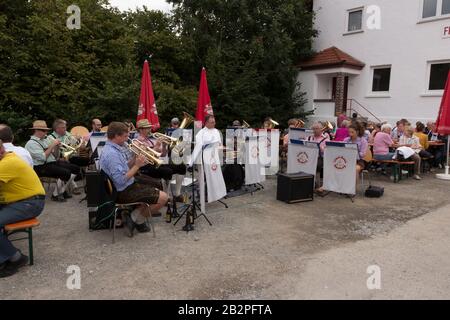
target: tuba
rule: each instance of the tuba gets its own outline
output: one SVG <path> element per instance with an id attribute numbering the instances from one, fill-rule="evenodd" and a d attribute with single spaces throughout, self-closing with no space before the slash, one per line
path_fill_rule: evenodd
<path id="1" fill-rule="evenodd" d="M 146 145 L 142 142 L 136 139 L 133 139 L 128 145 L 129 150 L 135 154 L 136 156 L 143 155 L 146 160 L 147 164 L 153 165 L 157 167 L 158 167 L 164 162 L 158 158 L 162 155 L 161 154 L 155 151 Z"/>
<path id="2" fill-rule="evenodd" d="M 242 128 L 245 129 L 249 129 L 250 127 L 250 126 L 244 119 L 242 122 Z"/>
<path id="3" fill-rule="evenodd" d="M 194 122 L 194 118 L 189 114 L 185 112 L 183 112 L 183 117 L 184 117 L 179 127 L 180 129 L 184 129 L 189 126 L 190 126 L 190 124 Z"/>

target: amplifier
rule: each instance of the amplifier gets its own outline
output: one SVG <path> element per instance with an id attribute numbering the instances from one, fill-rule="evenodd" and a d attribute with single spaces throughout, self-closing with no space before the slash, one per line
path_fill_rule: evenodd
<path id="1" fill-rule="evenodd" d="M 87 207 L 92 208 L 98 207 L 108 201 L 112 200 L 110 195 L 108 194 L 106 189 L 104 177 L 100 171 L 87 171 L 85 175 L 86 179 L 86 189 Z"/>
<path id="2" fill-rule="evenodd" d="M 277 200 L 286 202 L 287 203 L 292 203 L 309 201 L 313 201 L 314 189 L 314 175 L 303 173 L 298 173 L 294 174 L 279 174 L 277 182 Z"/>

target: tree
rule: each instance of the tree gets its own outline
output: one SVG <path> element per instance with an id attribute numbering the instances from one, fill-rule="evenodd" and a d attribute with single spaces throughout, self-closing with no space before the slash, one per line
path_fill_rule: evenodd
<path id="1" fill-rule="evenodd" d="M 184 43 L 192 44 L 197 73 L 203 65 L 208 68 L 208 80 L 215 112 L 219 121 L 219 126 L 225 126 L 236 118 L 242 118 L 254 125 L 260 124 L 265 116 L 271 116 L 278 121 L 285 121 L 291 117 L 303 114 L 301 108 L 305 101 L 302 94 L 294 94 L 300 85 L 296 80 L 295 62 L 311 54 L 311 42 L 316 33 L 312 26 L 313 16 L 309 7 L 311 1 L 293 0 L 169 0 L 175 7 L 175 20 L 177 31 L 182 37 Z"/>

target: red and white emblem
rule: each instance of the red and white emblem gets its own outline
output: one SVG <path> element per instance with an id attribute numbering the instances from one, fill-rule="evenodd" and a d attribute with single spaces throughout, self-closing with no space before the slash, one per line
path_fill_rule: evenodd
<path id="1" fill-rule="evenodd" d="M 214 173 L 216 171 L 218 167 L 214 157 L 211 157 L 210 161 L 211 165 L 211 169 Z"/>
<path id="2" fill-rule="evenodd" d="M 308 163 L 309 159 L 308 154 L 305 152 L 301 152 L 297 155 L 297 159 L 298 163 L 303 164 L 304 164 Z"/>
<path id="3" fill-rule="evenodd" d="M 341 170 L 345 169 L 347 165 L 347 161 L 344 157 L 340 156 L 334 160 L 334 167 L 339 170 Z"/>
<path id="4" fill-rule="evenodd" d="M 155 114 L 155 115 L 159 115 L 158 114 L 156 107 L 156 104 L 154 103 L 151 108 L 151 112 Z"/>
<path id="5" fill-rule="evenodd" d="M 141 102 L 141 104 L 139 104 L 138 109 L 138 115 L 140 116 L 144 114 L 145 110 L 144 106 Z"/>
<path id="6" fill-rule="evenodd" d="M 256 159 L 257 158 L 259 154 L 259 150 L 257 146 L 253 146 L 251 152 L 251 154 L 252 158 Z"/>
<path id="7" fill-rule="evenodd" d="M 204 111 L 205 113 L 209 115 L 213 115 L 213 111 L 211 103 L 210 103 L 206 105 L 205 104 Z"/>

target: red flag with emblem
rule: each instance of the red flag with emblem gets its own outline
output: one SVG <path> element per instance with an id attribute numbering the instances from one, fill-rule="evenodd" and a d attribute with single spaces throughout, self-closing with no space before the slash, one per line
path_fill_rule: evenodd
<path id="1" fill-rule="evenodd" d="M 153 125 L 152 130 L 153 132 L 158 130 L 160 127 L 159 119 L 156 107 L 152 85 L 149 64 L 147 60 L 145 60 L 143 68 L 142 78 L 141 83 L 141 90 L 137 117 L 137 121 L 144 119 L 148 119 L 149 122 Z"/>
<path id="2" fill-rule="evenodd" d="M 436 130 L 439 134 L 444 135 L 450 135 L 450 73 L 449 71 L 448 76 L 448 77 L 443 96 L 438 117 L 436 124 Z"/>
<path id="3" fill-rule="evenodd" d="M 203 68 L 201 74 L 201 78 L 199 90 L 199 94 L 197 103 L 196 118 L 197 121 L 202 121 L 203 125 L 204 124 L 206 115 L 213 115 L 213 111 L 210 98 L 209 93 L 205 68 Z"/>

